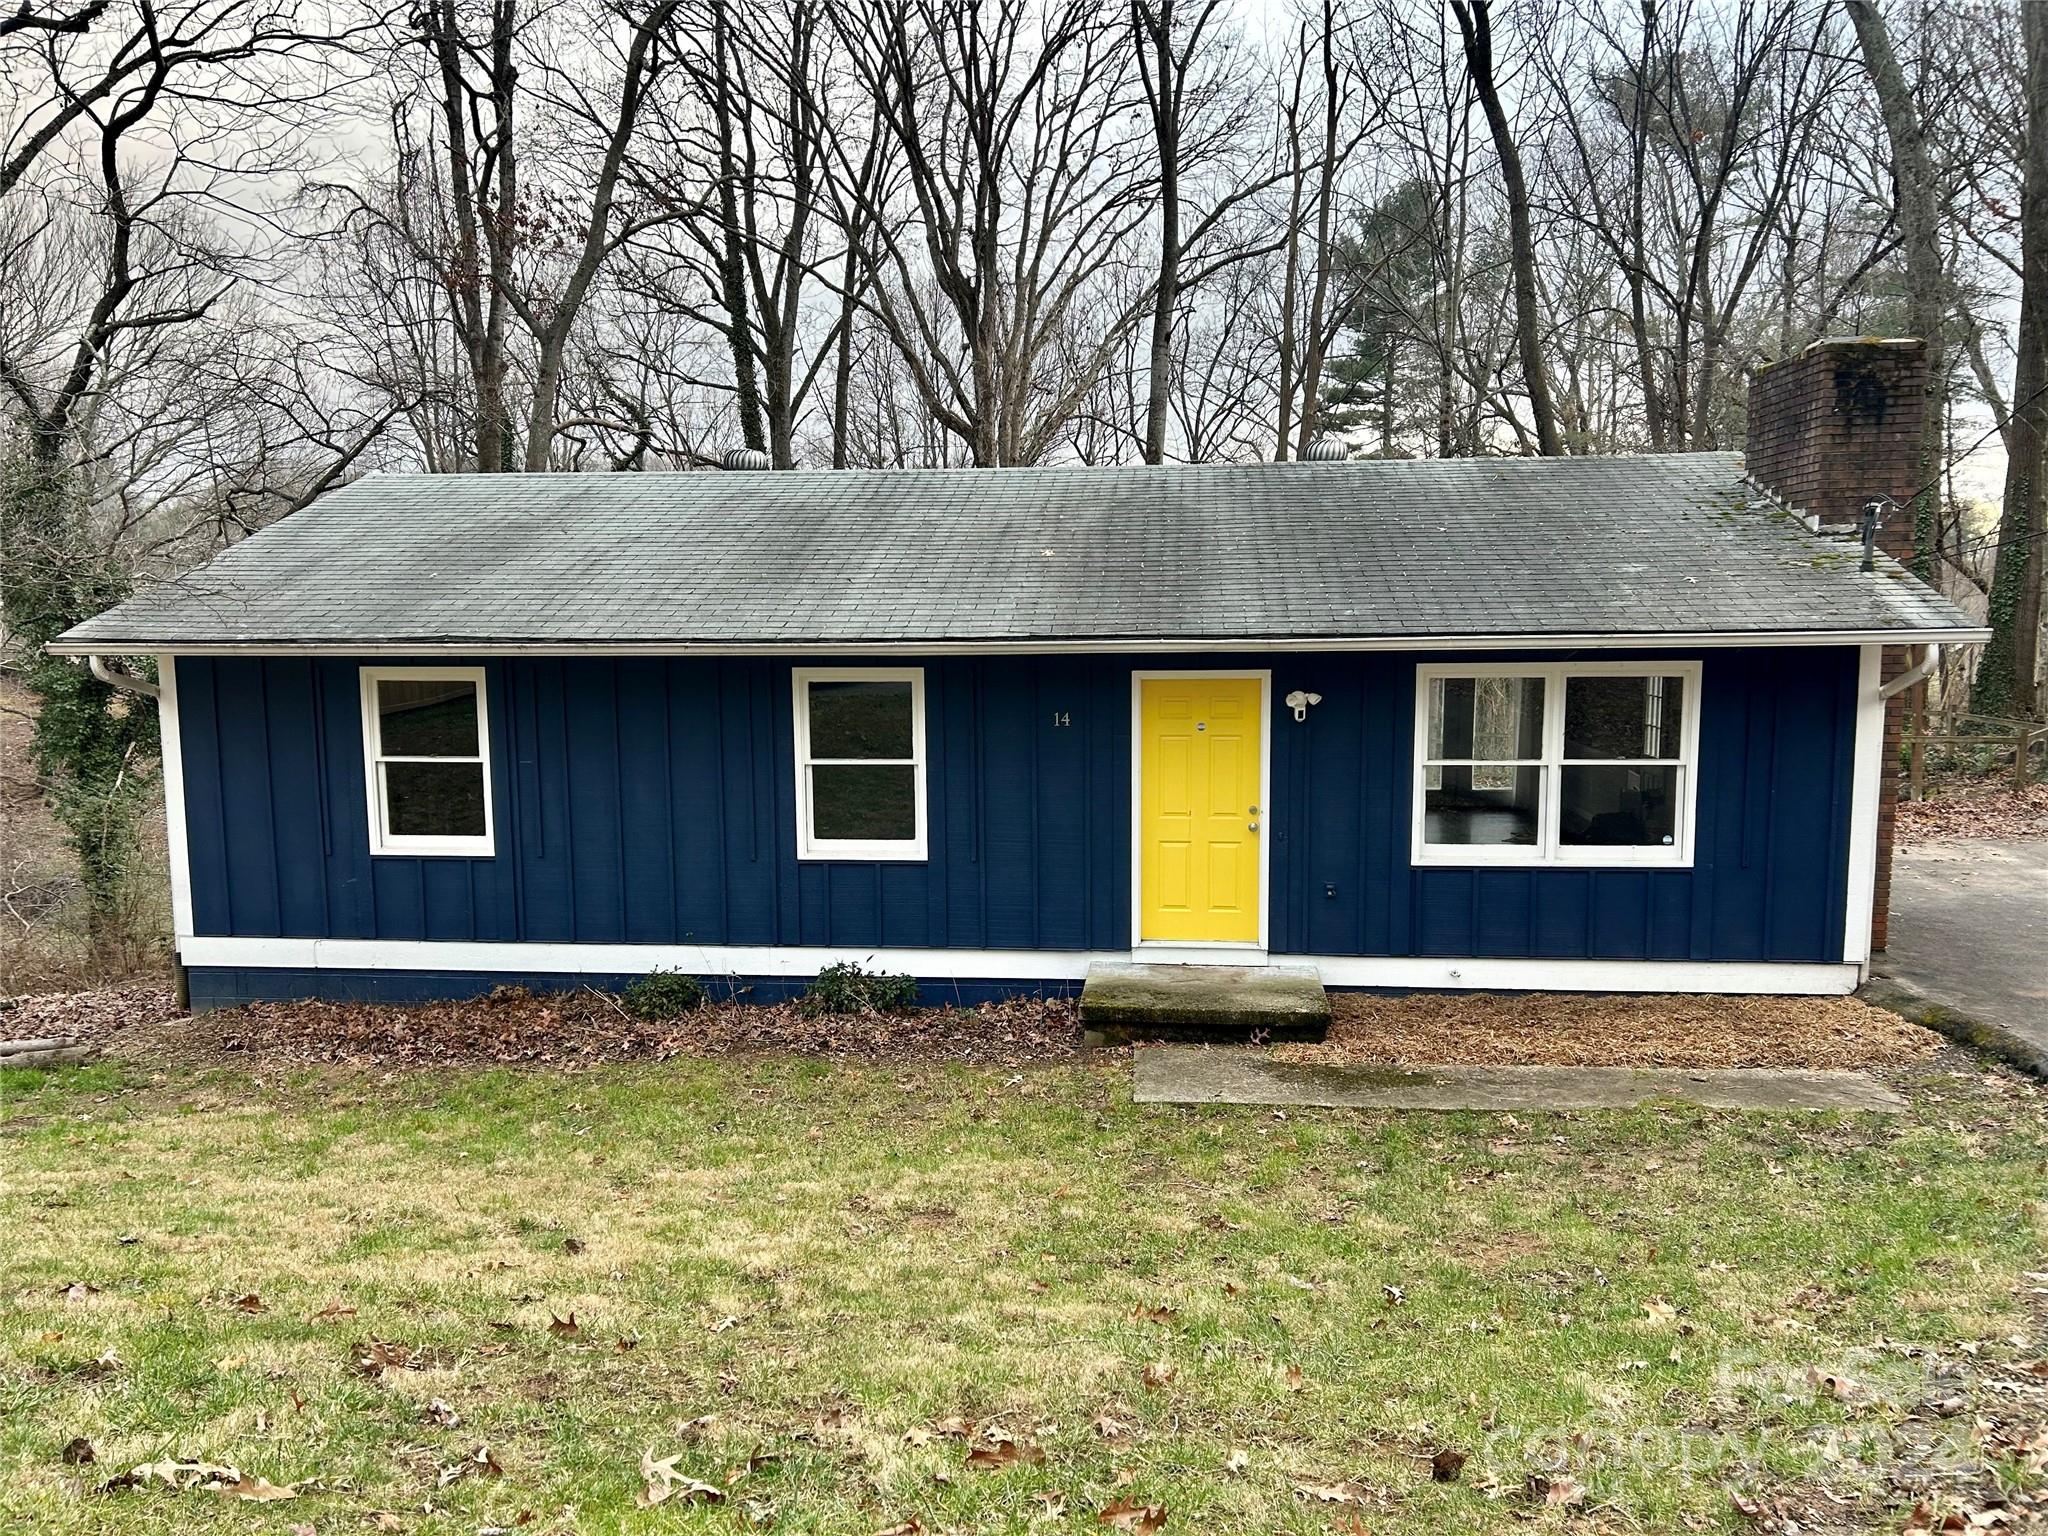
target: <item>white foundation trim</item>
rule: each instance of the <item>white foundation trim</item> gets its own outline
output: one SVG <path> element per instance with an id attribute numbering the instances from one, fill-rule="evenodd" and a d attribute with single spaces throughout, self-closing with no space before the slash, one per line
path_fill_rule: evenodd
<path id="1" fill-rule="evenodd" d="M 1095 962 L 1160 961 L 1157 952 L 855 948 L 630 944 L 496 943 L 200 936 L 185 942 L 186 964 L 210 967 L 632 975 L 662 967 L 703 975 L 806 979 L 830 964 L 848 961 L 931 980 L 1080 981 Z M 1859 983 L 1858 966 L 1804 963 L 1368 957 L 1273 955 L 1274 963 L 1315 965 L 1327 985 L 1427 990 L 1524 990 L 1606 992 L 1696 992 L 1780 994 L 1847 994 Z"/>
<path id="2" fill-rule="evenodd" d="M 192 889 L 175 656 L 167 654 L 159 656 L 159 694 L 158 701 L 162 782 L 164 795 L 173 924 L 174 948 L 181 958 L 194 930 Z"/>
<path id="3" fill-rule="evenodd" d="M 1883 647 L 1868 644 L 1860 649 L 1856 690 L 1843 959 L 1862 973 L 1867 971 L 1874 914 L 1879 812 L 1886 704 L 1881 685 Z"/>

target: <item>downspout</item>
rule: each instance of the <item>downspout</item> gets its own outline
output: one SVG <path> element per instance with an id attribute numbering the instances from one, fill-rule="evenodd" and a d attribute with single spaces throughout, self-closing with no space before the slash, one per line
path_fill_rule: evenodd
<path id="1" fill-rule="evenodd" d="M 1882 686 L 1879 692 L 1880 699 L 1887 701 L 1909 688 L 1933 675 L 1939 663 L 1943 646 L 1938 642 L 1930 642 L 1927 647 L 1927 653 L 1919 663 Z"/>
<path id="2" fill-rule="evenodd" d="M 161 692 L 159 685 L 125 670 L 109 666 L 102 655 L 94 653 L 88 659 L 90 673 L 99 681 L 122 692 L 160 700 Z"/>
<path id="3" fill-rule="evenodd" d="M 110 666 L 102 655 L 94 653 L 87 658 L 89 670 L 93 677 L 120 692 L 153 700 L 161 707 L 161 686 L 120 667 Z M 190 1009 L 189 977 L 186 967 L 178 957 L 174 938 L 172 950 L 174 986 L 174 1005 L 181 1011 Z"/>

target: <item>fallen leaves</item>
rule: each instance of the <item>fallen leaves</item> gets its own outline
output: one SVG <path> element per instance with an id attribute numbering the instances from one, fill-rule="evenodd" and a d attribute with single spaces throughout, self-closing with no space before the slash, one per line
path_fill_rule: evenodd
<path id="1" fill-rule="evenodd" d="M 1146 1364 L 1141 1373 L 1142 1383 L 1146 1389 L 1155 1391 L 1163 1389 L 1174 1381 L 1178 1374 L 1178 1368 L 1170 1362 L 1162 1360 Z"/>
<path id="2" fill-rule="evenodd" d="M 1540 1472 L 1529 1474 L 1524 1481 L 1522 1491 L 1525 1498 L 1534 1503 L 1549 1507 L 1569 1507 L 1582 1505 L 1587 1497 L 1585 1487 L 1567 1475 L 1552 1476 Z"/>
<path id="3" fill-rule="evenodd" d="M 447 1487 L 467 1477 L 496 1479 L 504 1477 L 504 1468 L 487 1445 L 480 1444 L 466 1457 L 440 1467 L 437 1476 L 438 1486 Z"/>
<path id="4" fill-rule="evenodd" d="M 581 1327 L 572 1309 L 567 1318 L 558 1317 L 551 1313 L 547 1331 L 550 1336 L 561 1338 L 573 1337 L 581 1333 Z"/>
<path id="5" fill-rule="evenodd" d="M 228 1464 L 168 1459 L 136 1465 L 103 1484 L 105 1491 L 161 1486 L 173 1492 L 199 1490 L 256 1503 L 280 1502 L 298 1497 L 296 1485 L 277 1485 L 260 1476 L 251 1477 Z"/>
<path id="6" fill-rule="evenodd" d="M 82 1437 L 75 1437 L 66 1444 L 61 1453 L 62 1461 L 67 1465 L 82 1465 L 91 1464 L 96 1461 L 96 1453 L 89 1440 Z"/>
<path id="7" fill-rule="evenodd" d="M 643 1486 L 635 1495 L 636 1507 L 646 1509 L 666 1503 L 672 1499 L 709 1505 L 722 1504 L 727 1496 L 723 1489 L 683 1474 L 679 1469 L 681 1454 L 656 1459 L 651 1448 L 643 1453 L 640 1464 Z"/>
<path id="8" fill-rule="evenodd" d="M 372 1380 L 399 1370 L 426 1371 L 446 1362 L 443 1356 L 424 1348 L 411 1348 L 398 1343 L 372 1338 L 359 1350 L 356 1365 L 358 1373 Z"/>
<path id="9" fill-rule="evenodd" d="M 998 1470 L 1020 1465 L 1042 1465 L 1047 1458 L 1043 1449 L 1027 1441 L 1019 1441 L 998 1425 L 989 1425 L 982 1430 L 978 1442 L 969 1449 L 964 1463 L 967 1467 L 979 1470 Z"/>
<path id="10" fill-rule="evenodd" d="M 1349 1505 L 1364 1505 L 1372 1500 L 1372 1491 L 1356 1481 L 1347 1479 L 1331 1482 L 1302 1481 L 1295 1484 L 1296 1495 L 1312 1503 Z"/>
<path id="11" fill-rule="evenodd" d="M 2048 833 L 2048 784 L 2033 784 L 2017 789 L 2003 786 L 1973 789 L 1919 801 L 1901 801 L 1897 809 L 1896 832 L 1901 847 L 1934 840 L 1986 838 L 2021 840 Z"/>
<path id="12" fill-rule="evenodd" d="M 455 1409 L 441 1398 L 432 1398 L 421 1412 L 421 1416 L 424 1421 L 445 1429 L 452 1429 L 460 1426 L 461 1418 Z"/>
<path id="13" fill-rule="evenodd" d="M 1431 1475 L 1434 1482 L 1445 1483 L 1457 1480 L 1468 1460 L 1465 1453 L 1446 1447 L 1437 1449 L 1431 1457 Z"/>
<path id="14" fill-rule="evenodd" d="M 78 1011 L 103 997 L 106 1022 L 83 1018 L 59 1032 L 108 1036 L 131 1024 L 149 1024 L 153 1045 L 170 1045 L 184 1055 L 213 1054 L 287 1062 L 433 1066 L 469 1062 L 580 1067 L 620 1061 L 767 1052 L 897 1061 L 958 1061 L 984 1065 L 1015 1065 L 1072 1058 L 1080 1048 L 1077 999 L 1022 997 L 973 1007 L 916 1008 L 885 1014 L 807 1015 L 794 1004 L 716 1002 L 689 1015 L 687 1030 L 673 1020 L 638 1020 L 624 1014 L 610 997 L 590 988 L 555 995 L 504 987 L 484 998 L 415 1005 L 270 1001 L 231 1011 L 178 1016 L 166 988 L 150 988 L 141 999 L 110 990 L 26 1000 L 43 1006 L 19 1017 L 40 1019 Z"/>
<path id="15" fill-rule="evenodd" d="M 1119 1499 L 1100 1510 L 1097 1516 L 1097 1523 L 1138 1536 L 1152 1536 L 1163 1528 L 1168 1517 L 1165 1506 L 1143 1504 L 1127 1499 Z"/>

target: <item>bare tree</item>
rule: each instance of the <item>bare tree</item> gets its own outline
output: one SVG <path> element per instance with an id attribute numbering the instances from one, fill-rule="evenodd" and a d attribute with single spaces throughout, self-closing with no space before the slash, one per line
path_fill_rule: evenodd
<path id="1" fill-rule="evenodd" d="M 1919 468 L 1924 484 L 1912 507 L 1916 571 L 1931 576 L 1945 426 L 1946 337 L 1950 308 L 1940 215 L 1942 199 L 1915 92 L 1894 49 L 1887 21 L 1873 0 L 1845 0 L 1863 62 L 1878 100 L 1890 146 L 1895 211 L 1906 267 L 1910 329 L 1928 348 L 1929 395 L 1923 421 Z"/>
<path id="2" fill-rule="evenodd" d="M 1540 454 L 1553 456 L 1563 451 L 1543 358 L 1543 323 L 1537 299 L 1536 260 L 1528 191 L 1520 153 L 1497 86 L 1490 0 L 1450 0 L 1458 23 L 1473 87 L 1486 118 L 1500 164 L 1508 208 L 1518 350 Z"/>
<path id="3" fill-rule="evenodd" d="M 877 109 L 907 189 L 904 208 L 869 203 L 861 213 L 878 276 L 863 304 L 893 341 L 926 409 L 984 465 L 1033 463 L 1051 449 L 1115 350 L 1118 335 L 1144 310 L 1142 293 L 1110 313 L 1091 341 L 1074 348 L 1070 328 L 1086 292 L 1119 263 L 1147 211 L 1147 170 L 1139 142 L 1125 126 L 1131 71 L 1122 33 L 1088 0 L 1069 0 L 1041 9 L 1019 0 L 870 0 L 864 7 L 832 12 L 852 67 Z"/>
<path id="4" fill-rule="evenodd" d="M 2008 459 L 1989 600 L 1993 637 L 1980 661 L 1972 703 L 1986 713 L 2039 716 L 2041 704 L 2037 679 L 2043 608 L 2044 538 L 2048 538 L 2048 396 L 2048 8 L 2022 4 L 2020 12 L 2025 62 L 2025 156 L 2019 226 L 2021 286 L 2016 369 L 2005 437 Z"/>

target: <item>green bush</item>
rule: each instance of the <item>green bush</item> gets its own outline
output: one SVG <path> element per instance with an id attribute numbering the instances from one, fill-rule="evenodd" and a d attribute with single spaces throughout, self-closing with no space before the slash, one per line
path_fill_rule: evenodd
<path id="1" fill-rule="evenodd" d="M 630 984 L 621 995 L 622 1006 L 634 1016 L 646 1020 L 661 1020 L 675 1018 L 702 1008 L 708 1001 L 706 990 L 696 977 L 685 973 L 656 970 Z"/>
<path id="2" fill-rule="evenodd" d="M 801 1007 L 806 1014 L 844 1014 L 888 1012 L 910 1007 L 916 1002 L 916 981 L 909 975 L 866 971 L 856 962 L 841 962 L 822 969 L 802 1000 Z"/>

